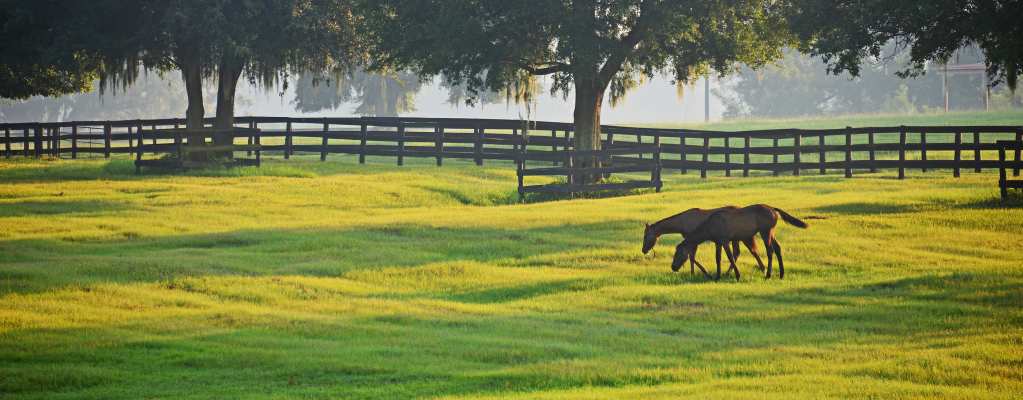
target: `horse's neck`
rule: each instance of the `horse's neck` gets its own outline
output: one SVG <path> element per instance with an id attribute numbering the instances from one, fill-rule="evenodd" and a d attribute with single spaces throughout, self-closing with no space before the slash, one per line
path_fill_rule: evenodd
<path id="1" fill-rule="evenodd" d="M 683 224 L 683 217 L 679 215 L 670 217 L 660 221 L 654 224 L 655 232 L 659 235 L 680 233 L 684 233 Z"/>

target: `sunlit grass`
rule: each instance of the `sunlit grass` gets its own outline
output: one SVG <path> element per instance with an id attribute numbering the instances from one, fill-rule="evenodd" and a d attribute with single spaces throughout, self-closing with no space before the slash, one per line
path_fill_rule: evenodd
<path id="1" fill-rule="evenodd" d="M 1023 240 L 1023 210 L 1018 202 L 1000 203 L 994 173 L 912 172 L 901 182 L 890 172 L 845 179 L 839 175 L 698 179 L 697 174 L 664 173 L 666 192 L 626 197 L 517 204 L 514 167 L 496 162 L 483 168 L 452 160 L 439 169 L 423 159 L 401 168 L 379 159 L 360 167 L 352 157 L 332 157 L 330 162 L 269 160 L 262 168 L 195 172 L 185 175 L 135 175 L 130 160 L 0 162 L 0 391 L 4 398 L 489 398 L 1018 398 L 1023 391 L 1023 280 L 1019 253 Z M 710 282 L 668 269 L 676 237 L 665 237 L 652 256 L 639 254 L 643 224 L 688 208 L 762 202 L 810 219 L 811 229 L 778 228 L 786 263 L 786 281 L 764 280 L 747 254 L 741 259 L 742 281 Z M 701 262 L 713 265 L 713 248 L 703 247 Z"/>

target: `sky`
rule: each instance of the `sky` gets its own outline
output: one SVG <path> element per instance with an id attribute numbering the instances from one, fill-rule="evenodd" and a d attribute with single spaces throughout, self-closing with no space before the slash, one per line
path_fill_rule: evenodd
<path id="1" fill-rule="evenodd" d="M 606 100 L 602 113 L 602 123 L 609 124 L 675 122 L 702 122 L 704 118 L 704 84 L 702 80 L 687 89 L 682 99 L 678 98 L 674 85 L 667 78 L 657 77 L 630 92 L 624 100 L 613 108 Z M 510 119 L 527 118 L 527 113 L 524 105 L 502 103 L 469 107 L 463 104 L 454 106 L 447 103 L 447 91 L 441 88 L 438 80 L 423 87 L 416 98 L 416 111 L 402 116 L 415 117 L 505 118 Z M 239 87 L 239 95 L 246 100 L 237 105 L 236 115 L 285 116 L 350 116 L 356 105 L 347 103 L 336 110 L 302 114 L 295 111 L 290 102 L 295 96 L 290 88 L 282 98 L 276 91 L 268 93 L 254 87 Z M 566 100 L 559 96 L 551 96 L 546 90 L 537 98 L 531 119 L 549 121 L 571 121 L 573 108 L 571 96 Z M 715 96 L 711 95 L 711 120 L 720 119 L 723 108 Z M 711 78 L 712 91 L 718 86 L 717 80 Z"/>

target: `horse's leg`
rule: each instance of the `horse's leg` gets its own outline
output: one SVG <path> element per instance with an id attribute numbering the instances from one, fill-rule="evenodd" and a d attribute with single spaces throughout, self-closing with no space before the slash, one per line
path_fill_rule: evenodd
<path id="1" fill-rule="evenodd" d="M 711 277 L 704 267 L 696 259 L 696 254 L 697 248 L 694 248 L 692 253 L 690 254 L 691 274 L 695 274 L 693 268 L 694 266 L 700 269 L 704 276 L 709 279 Z"/>
<path id="2" fill-rule="evenodd" d="M 768 262 L 767 267 L 766 278 L 769 279 L 772 273 L 772 266 L 774 250 L 773 252 L 774 247 L 771 238 L 772 232 L 761 232 L 761 237 L 767 250 L 767 254 Z"/>
<path id="3" fill-rule="evenodd" d="M 721 257 L 722 247 L 724 247 L 720 244 L 715 244 L 716 248 L 716 259 L 717 269 L 715 279 L 717 281 L 719 281 L 721 276 Z"/>
<path id="4" fill-rule="evenodd" d="M 731 243 L 733 258 L 737 264 L 738 260 L 740 253 L 739 241 L 732 241 Z"/>
<path id="5" fill-rule="evenodd" d="M 693 249 L 693 251 L 689 256 L 690 265 L 691 269 L 691 276 L 695 275 L 695 271 L 694 267 L 696 262 L 696 252 L 698 247 Z"/>
<path id="6" fill-rule="evenodd" d="M 766 268 L 761 259 L 758 253 L 756 245 L 755 238 L 750 238 L 743 241 L 744 244 L 755 259 L 757 263 L 758 267 L 761 272 L 765 272 Z"/>
<path id="7" fill-rule="evenodd" d="M 725 249 L 726 255 L 730 263 L 730 266 L 726 274 L 734 269 L 735 273 L 736 279 L 738 282 L 740 279 L 740 273 L 737 266 L 735 262 L 735 258 L 729 248 L 726 245 Z M 732 245 L 737 245 L 734 241 Z"/>
<path id="8" fill-rule="evenodd" d="M 774 248 L 777 254 L 779 265 L 779 279 L 784 279 L 784 268 L 781 247 L 777 239 L 773 240 Z"/>

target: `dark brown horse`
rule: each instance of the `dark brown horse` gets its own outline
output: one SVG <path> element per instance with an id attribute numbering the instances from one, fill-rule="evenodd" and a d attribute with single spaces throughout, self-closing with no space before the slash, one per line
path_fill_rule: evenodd
<path id="1" fill-rule="evenodd" d="M 716 212 L 724 210 L 738 210 L 734 205 L 713 209 L 707 209 L 693 208 L 651 224 L 647 224 L 644 233 L 644 238 L 642 251 L 645 255 L 655 246 L 660 236 L 667 234 L 680 234 L 684 237 L 695 230 L 706 221 L 708 217 Z M 751 239 L 742 241 L 756 260 L 761 271 L 765 268 L 756 248 L 756 242 Z M 695 247 L 692 252 L 688 252 L 691 270 L 691 274 L 695 273 L 694 266 L 699 267 L 704 274 L 709 277 L 704 267 L 696 260 Z M 738 240 L 732 243 L 732 251 L 737 261 L 739 255 Z M 677 272 L 681 265 L 673 266 L 673 270 Z"/>
<path id="2" fill-rule="evenodd" d="M 779 278 L 784 279 L 784 267 L 780 245 L 775 238 L 775 230 L 779 217 L 787 223 L 800 228 L 807 228 L 807 224 L 780 209 L 761 204 L 740 208 L 723 208 L 713 213 L 699 226 L 687 234 L 684 241 L 677 246 L 672 266 L 673 270 L 677 270 L 696 250 L 698 245 L 711 240 L 716 246 L 717 275 L 714 279 L 720 279 L 721 271 L 721 250 L 724 249 L 730 263 L 727 273 L 734 269 L 737 281 L 741 277 L 735 262 L 736 258 L 728 245 L 737 241 L 750 242 L 759 234 L 767 250 L 768 261 L 766 277 L 770 279 L 772 271 L 773 256 L 777 255 L 779 267 Z"/>

